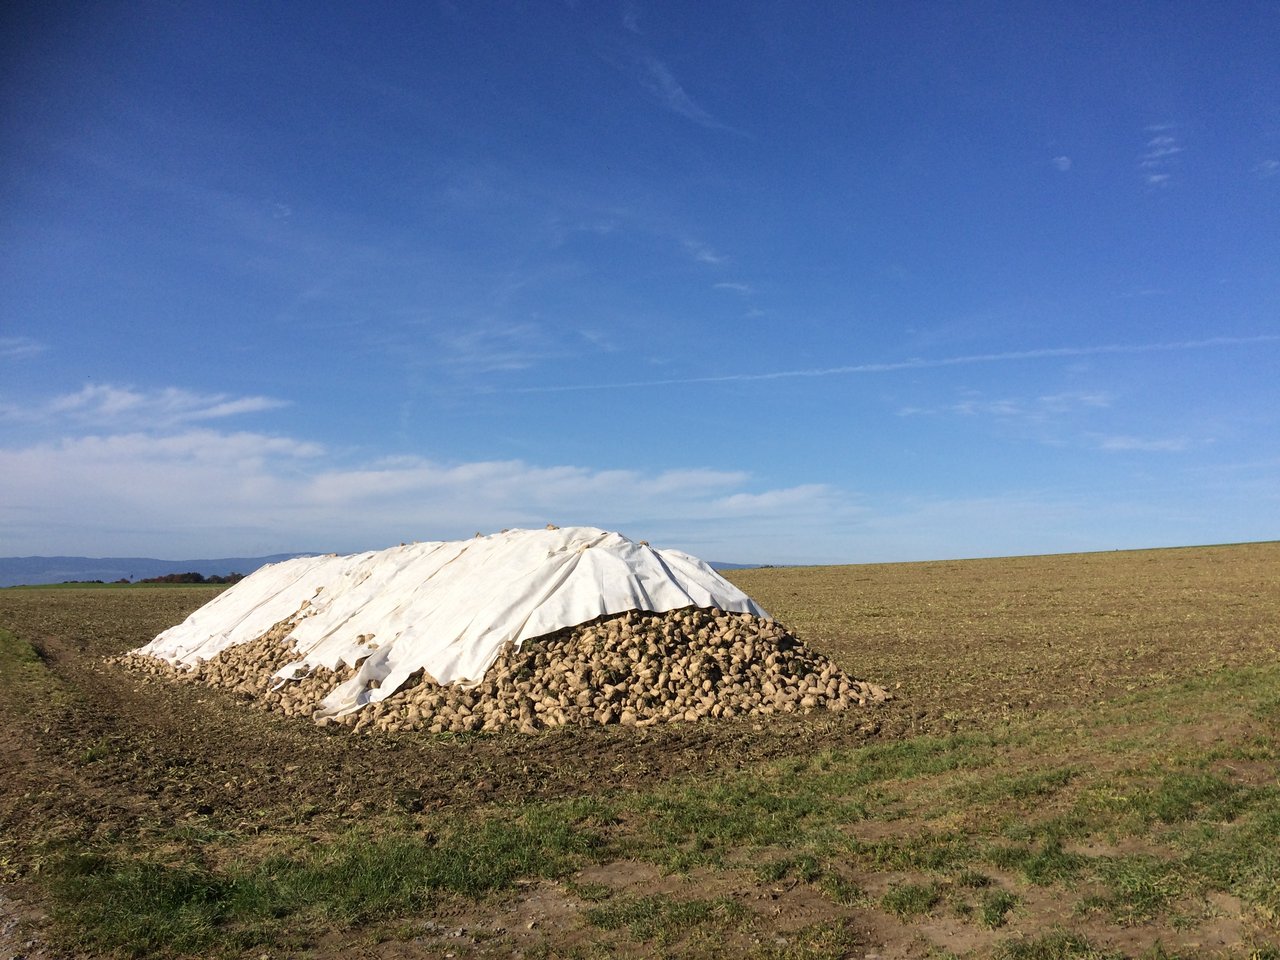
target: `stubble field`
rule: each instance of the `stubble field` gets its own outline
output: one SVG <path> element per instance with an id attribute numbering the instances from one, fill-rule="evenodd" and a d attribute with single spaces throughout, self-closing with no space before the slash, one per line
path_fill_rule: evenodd
<path id="1" fill-rule="evenodd" d="M 148 681 L 102 662 L 149 639 L 215 595 L 210 587 L 0 589 L 0 956 L 145 955 L 451 957 L 570 956 L 941 957 L 1280 956 L 1280 543 L 1218 547 L 937 563 L 743 570 L 729 576 L 802 639 L 855 675 L 892 688 L 893 703 L 839 714 L 495 735 L 351 735 L 267 714 L 223 691 Z"/>

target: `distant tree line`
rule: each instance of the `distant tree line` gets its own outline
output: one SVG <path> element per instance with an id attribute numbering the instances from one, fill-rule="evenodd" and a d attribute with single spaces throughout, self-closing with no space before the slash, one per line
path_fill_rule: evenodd
<path id="1" fill-rule="evenodd" d="M 197 572 L 189 572 L 185 573 L 177 573 L 142 579 L 137 582 L 142 583 L 185 584 L 234 584 L 243 579 L 245 575 L 233 572 L 225 576 L 214 575 L 207 577 Z"/>

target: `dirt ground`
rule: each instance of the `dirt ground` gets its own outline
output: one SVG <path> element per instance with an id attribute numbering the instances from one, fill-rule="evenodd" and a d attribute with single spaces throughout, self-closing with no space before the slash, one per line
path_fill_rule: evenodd
<path id="1" fill-rule="evenodd" d="M 4 681 L 0 697 L 0 881 L 0 956 L 52 956 L 40 935 L 39 857 L 50 842 L 92 844 L 196 820 L 263 837 L 324 832 L 376 813 L 418 814 L 457 807 L 612 794 L 661 782 L 717 776 L 767 761 L 930 734 L 946 735 L 1101 702 L 1219 668 L 1276 662 L 1280 616 L 1280 544 L 954 562 L 733 571 L 729 576 L 809 645 L 829 655 L 848 672 L 894 690 L 894 702 L 849 713 L 633 728 L 562 729 L 536 736 L 359 735 L 278 718 L 220 691 L 141 679 L 103 661 L 140 645 L 216 595 L 210 587 L 0 589 L 0 626 L 33 646 L 40 668 Z M 592 934 L 579 920 L 585 901 L 562 883 L 537 881 L 377 944 L 335 935 L 308 954 L 394 957 L 483 955 L 485 939 L 500 929 L 503 954 L 563 955 Z M 574 881 L 648 895 L 680 887 L 747 902 L 754 913 L 778 918 L 772 929 L 745 931 L 740 948 L 784 947 L 810 925 L 832 921 L 831 907 L 804 884 L 762 884 L 727 871 L 669 877 L 649 865 L 623 863 L 595 866 Z M 992 936 L 973 926 L 923 932 L 867 918 L 843 932 L 846 956 L 922 956 L 921 942 L 948 943 L 955 953 L 989 948 Z"/>

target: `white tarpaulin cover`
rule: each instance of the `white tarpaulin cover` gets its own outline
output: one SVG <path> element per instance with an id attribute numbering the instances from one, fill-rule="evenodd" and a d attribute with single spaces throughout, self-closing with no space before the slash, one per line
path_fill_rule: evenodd
<path id="1" fill-rule="evenodd" d="M 440 683 L 478 684 L 507 641 L 518 643 L 601 617 L 635 609 L 660 613 L 688 606 L 709 607 L 766 617 L 765 611 L 701 560 L 678 550 L 659 550 L 594 527 L 574 527 L 562 529 L 514 530 L 464 541 L 418 543 L 354 555 L 299 558 L 263 567 L 136 652 L 189 666 L 239 644 L 255 640 L 282 621 L 303 612 L 287 637 L 300 656 L 277 673 L 282 683 L 319 667 L 334 669 L 364 660 L 356 674 L 325 699 L 320 715 L 342 715 L 391 695 L 419 668 Z"/>

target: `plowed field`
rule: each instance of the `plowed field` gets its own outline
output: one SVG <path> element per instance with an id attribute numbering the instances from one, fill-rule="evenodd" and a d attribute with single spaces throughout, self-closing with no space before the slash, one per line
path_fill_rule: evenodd
<path id="1" fill-rule="evenodd" d="M 1062 956 L 1280 956 L 1280 543 L 958 562 L 733 571 L 730 577 L 805 642 L 853 674 L 892 689 L 892 703 L 844 712 L 634 728 L 565 728 L 540 734 L 357 734 L 269 714 L 228 692 L 141 678 L 103 661 L 148 640 L 215 595 L 211 587 L 10 588 L 0 597 L 0 956 L 126 955 L 329 956 Z"/>

